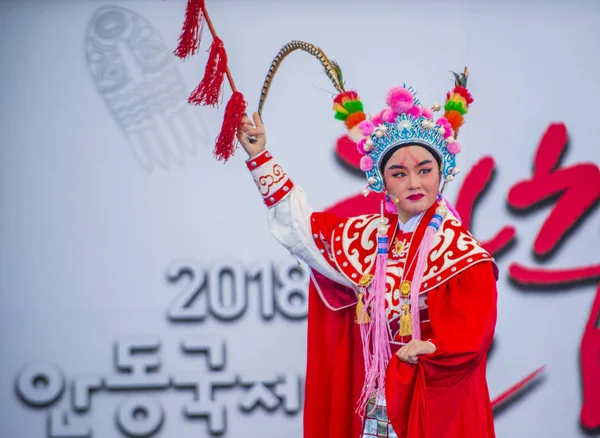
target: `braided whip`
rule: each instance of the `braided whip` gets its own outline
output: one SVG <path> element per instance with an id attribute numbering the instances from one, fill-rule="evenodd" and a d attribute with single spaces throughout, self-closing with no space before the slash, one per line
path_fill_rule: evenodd
<path id="1" fill-rule="evenodd" d="M 292 41 L 281 48 L 281 49 L 274 59 L 270 67 L 264 82 L 261 93 L 258 109 L 258 113 L 262 116 L 262 110 L 275 74 L 285 57 L 297 50 L 302 50 L 316 57 L 323 66 L 327 75 L 332 82 L 337 91 L 342 94 L 345 91 L 343 85 L 341 71 L 338 65 L 334 62 L 328 59 L 324 52 L 319 48 L 309 43 L 298 41 Z"/>

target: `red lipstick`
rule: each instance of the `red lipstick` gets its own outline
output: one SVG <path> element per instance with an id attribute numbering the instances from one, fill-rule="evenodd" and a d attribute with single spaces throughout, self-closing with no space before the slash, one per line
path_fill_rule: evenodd
<path id="1" fill-rule="evenodd" d="M 425 196 L 422 194 L 414 194 L 409 196 L 406 198 L 413 201 L 417 201 L 423 198 Z"/>

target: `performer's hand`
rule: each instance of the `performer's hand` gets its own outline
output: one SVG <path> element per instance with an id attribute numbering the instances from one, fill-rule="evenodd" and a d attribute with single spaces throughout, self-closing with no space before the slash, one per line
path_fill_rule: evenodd
<path id="1" fill-rule="evenodd" d="M 238 139 L 250 157 L 257 155 L 265 149 L 266 143 L 266 135 L 264 126 L 259 115 L 256 111 L 253 115 L 253 121 L 251 120 L 245 114 L 242 120 L 242 124 L 238 131 Z"/>
<path id="2" fill-rule="evenodd" d="M 418 340 L 413 339 L 407 344 L 398 350 L 396 354 L 398 358 L 402 361 L 407 362 L 412 364 L 416 364 L 418 360 L 418 356 L 424 354 L 432 354 L 437 350 L 434 344 L 430 342 Z"/>

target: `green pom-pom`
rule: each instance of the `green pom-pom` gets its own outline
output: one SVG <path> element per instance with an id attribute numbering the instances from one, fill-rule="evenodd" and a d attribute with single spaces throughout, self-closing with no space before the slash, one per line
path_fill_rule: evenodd
<path id="1" fill-rule="evenodd" d="M 363 103 L 360 101 L 351 101 L 343 104 L 344 108 L 346 108 L 350 114 L 358 112 L 363 112 Z"/>
<path id="2" fill-rule="evenodd" d="M 334 114 L 335 119 L 343 121 L 345 121 L 349 115 L 350 114 L 347 114 L 339 112 L 335 112 L 335 116 Z"/>
<path id="3" fill-rule="evenodd" d="M 444 108 L 447 111 L 456 111 L 463 115 L 467 113 L 467 109 L 466 108 L 462 102 L 459 102 L 450 100 L 445 103 Z"/>

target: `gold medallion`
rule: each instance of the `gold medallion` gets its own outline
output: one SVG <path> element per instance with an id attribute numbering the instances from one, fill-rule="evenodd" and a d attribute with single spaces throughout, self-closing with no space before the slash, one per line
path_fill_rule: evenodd
<path id="1" fill-rule="evenodd" d="M 401 285 L 400 290 L 403 297 L 407 297 L 410 294 L 411 282 L 407 280 L 405 280 Z"/>
<path id="2" fill-rule="evenodd" d="M 359 286 L 363 287 L 367 287 L 371 282 L 373 279 L 373 274 L 366 274 L 361 278 L 359 282 Z"/>
<path id="3" fill-rule="evenodd" d="M 404 244 L 396 238 L 396 239 L 393 251 L 393 255 L 397 257 L 401 254 L 403 249 L 404 249 Z"/>

